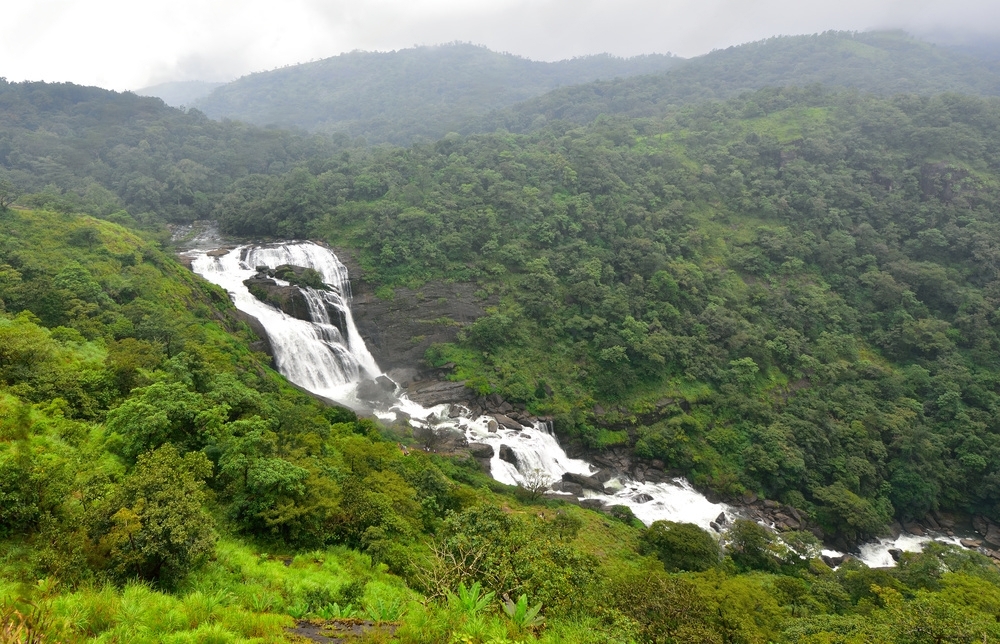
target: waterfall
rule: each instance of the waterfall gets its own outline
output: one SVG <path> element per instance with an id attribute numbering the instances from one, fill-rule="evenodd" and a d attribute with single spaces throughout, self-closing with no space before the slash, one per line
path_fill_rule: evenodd
<path id="1" fill-rule="evenodd" d="M 278 370 L 289 380 L 311 392 L 355 407 L 359 403 L 353 391 L 360 380 L 374 378 L 382 373 L 355 327 L 350 305 L 352 295 L 347 269 L 330 249 L 310 242 L 291 242 L 258 246 L 241 246 L 229 252 L 197 250 L 189 251 L 194 272 L 227 290 L 236 308 L 258 319 L 267 331 Z M 588 461 L 570 458 L 556 441 L 550 422 L 515 431 L 491 425 L 491 416 L 455 415 L 450 404 L 426 409 L 403 396 L 386 409 L 375 412 L 384 419 L 395 419 L 397 410 L 407 414 L 414 426 L 432 427 L 437 431 L 462 431 L 470 443 L 483 443 L 492 446 L 491 473 L 496 480 L 512 485 L 525 485 L 530 477 L 556 483 L 567 473 L 589 477 L 599 473 Z M 645 524 L 661 520 L 693 523 L 707 530 L 716 530 L 721 514 L 728 523 L 734 512 L 724 504 L 709 501 L 682 478 L 660 483 L 638 482 L 621 476 L 603 481 L 603 490 L 584 489 L 583 498 L 597 500 L 606 505 L 625 505 Z M 309 308 L 311 322 L 296 319 L 254 297 L 243 282 L 257 274 L 257 266 L 275 267 L 287 264 L 316 270 L 330 288 L 324 291 L 300 286 Z M 889 550 L 919 551 L 931 538 L 904 534 L 895 539 L 884 539 L 862 546 L 860 559 L 871 566 L 895 566 Z M 516 465 L 499 457 L 501 446 L 513 453 Z M 953 544 L 958 539 L 941 539 Z M 289 284 L 277 279 L 279 286 Z M 840 554 L 827 550 L 824 554 Z"/>
<path id="2" fill-rule="evenodd" d="M 278 370 L 290 381 L 319 395 L 336 400 L 348 400 L 356 383 L 363 377 L 372 377 L 382 373 L 356 329 L 349 305 L 351 291 L 346 268 L 330 250 L 316 244 L 306 242 L 258 246 L 243 246 L 224 254 L 217 252 L 192 251 L 190 255 L 194 272 L 227 290 L 237 308 L 257 318 L 267 331 Z M 319 291 L 308 287 L 300 287 L 309 308 L 312 322 L 296 319 L 254 297 L 243 282 L 256 274 L 259 266 L 273 268 L 286 264 L 314 269 L 332 289 Z M 288 283 L 275 279 L 280 286 Z M 337 315 L 335 320 L 331 315 L 331 309 Z"/>

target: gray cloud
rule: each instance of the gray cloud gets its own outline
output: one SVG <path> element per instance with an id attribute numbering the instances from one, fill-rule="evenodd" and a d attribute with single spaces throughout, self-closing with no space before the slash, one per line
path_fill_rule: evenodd
<path id="1" fill-rule="evenodd" d="M 385 50 L 454 41 L 472 42 L 537 59 L 554 60 L 604 51 L 623 56 L 668 51 L 687 57 L 740 43 L 781 34 L 813 33 L 833 29 L 901 28 L 919 34 L 970 34 L 980 37 L 1000 37 L 1000 4 L 983 0 L 846 0 L 817 2 L 801 0 L 474 0 L 205 0 L 5 0 L 5 36 L 0 42 L 0 75 L 12 79 L 65 80 L 122 89 L 171 80 L 226 80 L 246 73 L 317 59 L 356 49 Z"/>

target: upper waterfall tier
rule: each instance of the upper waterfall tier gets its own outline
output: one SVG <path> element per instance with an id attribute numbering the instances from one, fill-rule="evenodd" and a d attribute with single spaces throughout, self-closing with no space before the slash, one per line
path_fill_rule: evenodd
<path id="1" fill-rule="evenodd" d="M 237 308 L 257 318 L 267 330 L 277 367 L 290 381 L 314 393 L 337 400 L 347 400 L 355 384 L 361 379 L 378 375 L 381 371 L 356 329 L 350 307 L 351 290 L 347 270 L 332 251 L 314 243 L 299 242 L 261 246 L 241 246 L 222 256 L 211 256 L 207 253 L 192 253 L 192 269 L 203 277 L 227 290 Z M 285 264 L 309 268 L 318 272 L 333 289 L 320 291 L 301 286 L 309 305 L 312 322 L 298 320 L 260 301 L 250 293 L 244 282 L 255 275 L 258 267 L 265 266 L 272 269 Z M 331 307 L 336 313 L 336 320 L 330 316 Z"/>

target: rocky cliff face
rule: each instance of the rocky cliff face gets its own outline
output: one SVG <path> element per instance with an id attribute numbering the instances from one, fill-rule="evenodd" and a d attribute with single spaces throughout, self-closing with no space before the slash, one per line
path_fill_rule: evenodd
<path id="1" fill-rule="evenodd" d="M 413 379 L 422 365 L 425 352 L 432 344 L 454 342 L 460 329 L 485 314 L 485 307 L 496 302 L 476 296 L 476 284 L 460 283 L 430 282 L 418 289 L 395 288 L 391 297 L 376 296 L 374 287 L 363 279 L 362 271 L 350 249 L 336 248 L 335 252 L 348 269 L 353 293 L 352 312 L 356 326 L 379 365 L 398 381 Z M 400 374 L 401 369 L 410 372 L 408 376 Z"/>

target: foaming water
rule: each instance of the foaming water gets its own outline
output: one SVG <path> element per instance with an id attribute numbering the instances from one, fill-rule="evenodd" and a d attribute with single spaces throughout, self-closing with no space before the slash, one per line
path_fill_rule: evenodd
<path id="1" fill-rule="evenodd" d="M 897 564 L 889 551 L 894 549 L 904 552 L 921 552 L 925 545 L 933 541 L 945 544 L 956 545 L 961 545 L 959 537 L 941 536 L 918 536 L 907 533 L 903 533 L 895 538 L 883 538 L 876 541 L 862 545 L 858 559 L 870 567 L 892 567 Z"/>
<path id="2" fill-rule="evenodd" d="M 540 483 L 554 483 L 562 480 L 563 474 L 569 473 L 593 476 L 599 471 L 586 461 L 569 457 L 548 427 L 541 423 L 518 431 L 497 427 L 490 432 L 490 416 L 449 418 L 452 406 L 442 405 L 427 409 L 405 398 L 382 416 L 390 419 L 397 408 L 409 415 L 412 423 L 444 429 L 453 428 L 463 431 L 469 443 L 489 444 L 494 450 L 490 463 L 493 478 L 503 483 L 528 487 Z M 629 507 L 638 519 L 647 525 L 657 520 L 694 523 L 707 530 L 716 530 L 711 524 L 723 514 L 729 522 L 733 512 L 724 504 L 711 502 L 682 478 L 660 483 L 639 482 L 620 476 L 604 482 L 605 493 L 584 489 L 584 498 L 598 500 L 609 506 L 619 505 Z M 500 450 L 505 445 L 515 455 L 516 465 L 500 458 Z"/>
<path id="3" fill-rule="evenodd" d="M 381 371 L 356 329 L 349 306 L 350 292 L 347 270 L 331 251 L 319 245 L 306 242 L 253 247 L 249 246 L 238 247 L 221 256 L 200 251 L 191 251 L 192 269 L 207 280 L 225 289 L 238 309 L 258 319 L 267 331 L 278 370 L 292 382 L 319 395 L 336 400 L 346 400 L 360 378 L 377 376 Z M 243 282 L 255 275 L 259 266 L 274 268 L 285 264 L 315 269 L 332 289 L 327 291 L 303 288 L 313 321 L 305 321 L 294 318 L 254 297 Z M 337 320 L 332 319 L 330 310 L 337 312 Z M 280 280 L 275 280 L 278 284 L 287 285 Z"/>
<path id="4" fill-rule="evenodd" d="M 351 292 L 347 269 L 330 249 L 307 241 L 259 246 L 240 246 L 225 254 L 190 250 L 193 271 L 228 291 L 236 308 L 258 319 L 267 331 L 278 370 L 290 381 L 314 393 L 356 408 L 361 405 L 354 392 L 359 381 L 382 373 L 355 327 L 350 307 Z M 560 481 L 565 473 L 592 476 L 598 472 L 589 462 L 568 457 L 549 428 L 541 424 L 515 431 L 500 427 L 490 432 L 490 416 L 473 417 L 468 412 L 456 415 L 452 405 L 425 408 L 399 394 L 393 404 L 375 412 L 384 419 L 395 419 L 397 410 L 408 415 L 412 424 L 442 431 L 462 431 L 468 441 L 492 446 L 491 475 L 498 481 L 512 485 L 529 485 L 541 479 L 550 483 Z M 628 506 L 645 525 L 657 520 L 693 523 L 709 531 L 722 513 L 728 522 L 733 516 L 731 507 L 711 502 L 682 478 L 660 483 L 638 482 L 620 476 L 604 482 L 604 492 L 584 490 L 584 498 L 600 500 L 603 504 Z M 259 266 L 274 268 L 284 264 L 312 268 L 321 274 L 330 290 L 303 289 L 313 322 L 298 320 L 255 298 L 242 282 L 255 275 Z M 859 559 L 871 567 L 895 566 L 889 550 L 918 551 L 933 538 L 905 534 L 896 539 L 885 539 L 862 546 Z M 500 446 L 506 446 L 515 455 L 516 465 L 500 458 Z M 942 542 L 958 544 L 958 538 L 936 538 Z"/>

